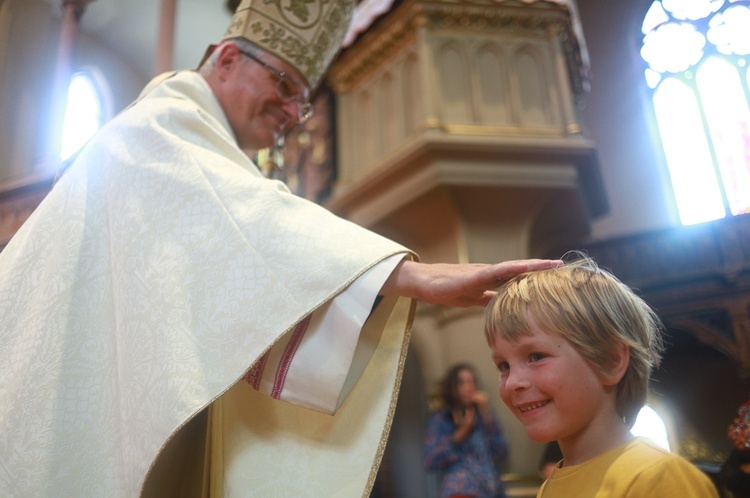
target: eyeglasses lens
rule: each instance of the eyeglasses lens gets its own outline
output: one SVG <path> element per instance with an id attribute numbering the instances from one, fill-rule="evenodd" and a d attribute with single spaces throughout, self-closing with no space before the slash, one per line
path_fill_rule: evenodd
<path id="1" fill-rule="evenodd" d="M 295 99 L 299 100 L 299 96 L 296 88 L 292 82 L 285 77 L 279 79 L 277 86 L 277 91 L 280 97 L 286 100 L 290 100 Z"/>
<path id="2" fill-rule="evenodd" d="M 299 121 L 304 122 L 312 116 L 312 106 L 309 102 L 305 102 L 299 93 L 297 88 L 290 80 L 285 77 L 281 77 L 277 82 L 276 89 L 279 97 L 286 101 L 293 101 L 297 103 Z"/>

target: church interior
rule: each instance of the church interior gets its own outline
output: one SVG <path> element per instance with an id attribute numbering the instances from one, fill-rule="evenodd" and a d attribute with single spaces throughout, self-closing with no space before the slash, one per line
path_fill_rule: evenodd
<path id="1" fill-rule="evenodd" d="M 712 477 L 726 497 L 741 496 L 721 487 L 720 472 L 734 447 L 727 430 L 750 395 L 750 51 L 750 1 L 587 0 L 361 0 L 345 44 L 314 97 L 315 117 L 289 133 L 271 174 L 285 181 L 294 192 L 414 250 L 424 262 L 491 262 L 527 258 L 559 258 L 571 250 L 584 251 L 643 297 L 664 322 L 669 345 L 653 382 L 649 402 L 661 419 L 669 447 Z M 87 129 L 92 123 L 69 121 L 91 107 L 70 112 L 75 76 L 95 91 L 94 130 L 129 105 L 152 78 L 164 71 L 195 68 L 208 45 L 221 39 L 236 1 L 219 0 L 0 0 L 0 251 L 51 188 L 61 166 L 82 142 L 67 142 L 70 133 Z M 503 425 L 511 452 L 503 470 L 509 496 L 535 496 L 540 483 L 539 464 L 544 445 L 531 441 L 497 394 L 497 374 L 484 341 L 481 309 L 456 309 L 418 304 L 395 417 L 372 497 L 436 497 L 437 477 L 422 468 L 423 421 L 439 401 L 440 380 L 452 364 L 472 363 Z M 698 56 L 660 55 L 669 24 L 694 34 L 724 26 L 721 36 L 708 34 Z M 691 119 L 692 102 L 707 106 L 697 113 L 708 152 L 707 170 L 691 130 L 678 125 Z M 707 75 L 710 69 L 734 71 L 739 94 L 720 86 L 735 79 L 720 76 L 710 88 Z M 733 110 L 716 122 L 709 108 L 727 104 Z M 701 98 L 679 100 L 682 88 Z M 739 95 L 740 99 L 710 99 L 712 94 Z M 730 38 L 736 32 L 744 33 L 744 45 Z M 704 203 L 716 191 L 717 204 Z"/>

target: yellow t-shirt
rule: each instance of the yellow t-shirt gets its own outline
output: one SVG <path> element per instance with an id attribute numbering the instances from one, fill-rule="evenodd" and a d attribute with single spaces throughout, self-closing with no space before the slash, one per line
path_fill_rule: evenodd
<path id="1" fill-rule="evenodd" d="M 717 492 L 710 479 L 696 467 L 684 459 L 665 450 L 643 439 L 635 439 L 581 464 L 555 469 L 538 493 L 537 498 L 616 498 L 625 497 L 640 498 L 647 497 L 670 498 L 718 498 Z"/>

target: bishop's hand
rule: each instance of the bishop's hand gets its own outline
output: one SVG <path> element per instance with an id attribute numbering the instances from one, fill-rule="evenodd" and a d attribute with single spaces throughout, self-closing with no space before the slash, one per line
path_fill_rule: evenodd
<path id="1" fill-rule="evenodd" d="M 510 261 L 497 264 L 428 264 L 409 261 L 402 261 L 394 270 L 381 289 L 381 295 L 396 295 L 417 298 L 432 304 L 439 304 L 458 307 L 485 306 L 495 294 L 494 289 L 516 275 L 527 272 L 552 268 L 561 265 L 562 261 L 554 260 L 529 259 Z"/>

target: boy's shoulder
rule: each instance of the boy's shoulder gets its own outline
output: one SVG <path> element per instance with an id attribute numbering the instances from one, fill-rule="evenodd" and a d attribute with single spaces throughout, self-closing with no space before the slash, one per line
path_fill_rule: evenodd
<path id="1" fill-rule="evenodd" d="M 636 438 L 612 451 L 610 467 L 617 467 L 623 469 L 629 469 L 631 473 L 659 473 L 669 471 L 673 469 L 684 469 L 683 472 L 692 473 L 703 476 L 703 474 L 697 467 L 679 455 L 672 453 L 649 440 L 644 438 Z"/>
<path id="2" fill-rule="evenodd" d="M 689 463 L 681 457 L 670 452 L 647 439 L 638 437 L 628 442 L 615 450 L 616 455 L 615 459 L 624 459 L 645 467 L 664 461 L 676 461 Z"/>
<path id="3" fill-rule="evenodd" d="M 659 496 L 663 498 L 714 498 L 718 496 L 714 486 L 708 477 L 688 461 L 646 440 L 638 438 L 630 441 L 589 461 L 572 467 L 556 469 L 541 491 L 539 497 L 592 497 L 599 496 L 616 497 Z"/>
<path id="4" fill-rule="evenodd" d="M 647 439 L 641 438 L 635 438 L 592 459 L 577 466 L 581 471 L 585 468 L 586 472 L 624 474 L 633 476 L 645 472 L 675 466 L 683 466 L 694 467 L 687 460 L 666 450 Z M 700 472 L 696 467 L 696 472 Z"/>
<path id="5" fill-rule="evenodd" d="M 694 465 L 685 459 L 666 450 L 646 439 L 638 438 L 624 445 L 613 460 L 607 474 L 611 477 L 619 480 L 619 476 L 629 476 L 631 483 L 627 485 L 631 493 L 636 489 L 651 490 L 669 490 L 670 493 L 663 496 L 708 497 L 713 497 L 717 496 L 715 488 L 708 477 Z"/>

